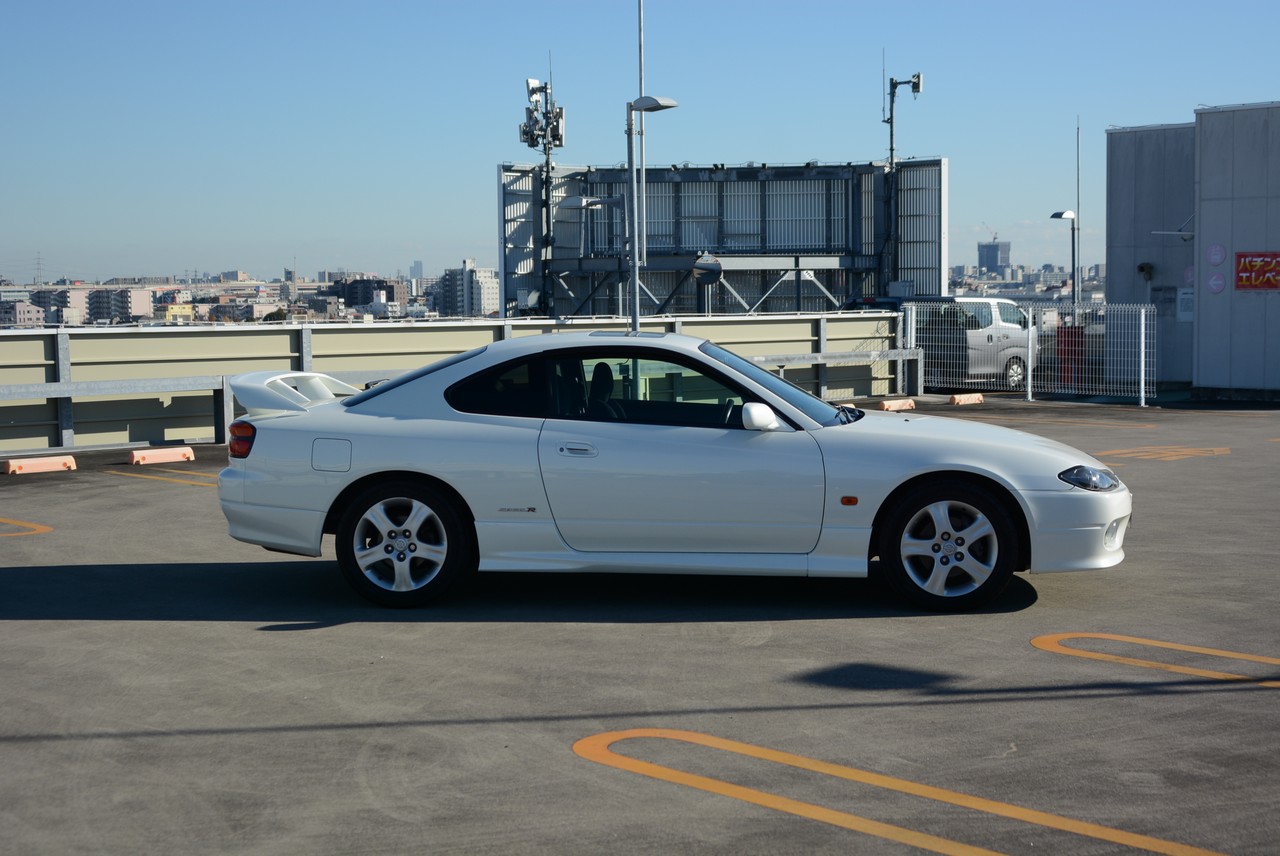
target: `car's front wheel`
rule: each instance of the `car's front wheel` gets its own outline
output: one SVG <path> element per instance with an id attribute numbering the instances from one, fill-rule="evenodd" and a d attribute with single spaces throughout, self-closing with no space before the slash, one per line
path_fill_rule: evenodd
<path id="1" fill-rule="evenodd" d="M 919 487 L 902 498 L 885 522 L 880 541 L 881 565 L 892 587 L 915 604 L 934 611 L 958 611 L 982 605 L 1003 590 L 1014 572 L 1019 552 L 1014 522 L 1004 505 L 986 489 L 949 478 L 937 484 Z"/>
<path id="2" fill-rule="evenodd" d="M 427 486 L 406 481 L 381 483 L 357 495 L 342 514 L 335 538 L 339 565 L 347 581 L 365 598 L 384 607 L 417 607 L 439 596 L 461 575 L 475 568 L 476 560 L 469 527 L 449 499 Z"/>

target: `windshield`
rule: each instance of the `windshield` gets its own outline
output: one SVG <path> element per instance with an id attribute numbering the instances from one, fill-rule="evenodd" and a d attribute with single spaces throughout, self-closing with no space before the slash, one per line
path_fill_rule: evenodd
<path id="1" fill-rule="evenodd" d="M 786 380 L 775 375 L 755 363 L 710 342 L 705 342 L 699 347 L 702 352 L 741 373 L 767 389 L 818 423 L 826 425 L 847 422 L 850 418 L 844 410 L 828 403 Z"/>

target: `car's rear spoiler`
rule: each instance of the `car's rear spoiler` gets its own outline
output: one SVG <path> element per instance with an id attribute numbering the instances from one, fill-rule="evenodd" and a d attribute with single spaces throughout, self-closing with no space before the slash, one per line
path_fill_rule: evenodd
<path id="1" fill-rule="evenodd" d="M 235 376 L 229 380 L 235 397 L 250 414 L 278 411 L 304 411 L 316 404 L 360 392 L 357 388 L 324 374 L 310 372 L 288 371 L 258 371 Z"/>

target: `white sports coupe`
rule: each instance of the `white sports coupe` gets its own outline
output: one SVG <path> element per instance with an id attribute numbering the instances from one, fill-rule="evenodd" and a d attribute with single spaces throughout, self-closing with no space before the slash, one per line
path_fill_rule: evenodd
<path id="1" fill-rule="evenodd" d="M 1102 463 L 1072 448 L 1037 436 L 975 422 L 902 413 L 868 412 L 827 403 L 710 341 L 675 334 L 575 332 L 513 338 L 448 358 L 364 390 L 313 372 L 257 372 L 232 378 L 234 394 L 247 414 L 230 425 L 229 464 L 219 476 L 219 498 L 233 538 L 277 551 L 319 557 L 324 535 L 335 534 L 338 564 L 348 581 L 365 598 L 385 606 L 416 606 L 437 597 L 461 576 L 476 571 L 622 572 L 863 577 L 874 567 L 913 604 L 937 611 L 973 608 L 1000 592 L 1014 572 L 1101 569 L 1121 563 L 1132 494 Z"/>

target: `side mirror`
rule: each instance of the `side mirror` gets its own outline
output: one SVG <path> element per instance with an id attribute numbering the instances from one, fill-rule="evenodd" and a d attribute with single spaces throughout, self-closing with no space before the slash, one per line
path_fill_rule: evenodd
<path id="1" fill-rule="evenodd" d="M 782 427 L 775 413 L 768 405 L 757 402 L 749 402 L 744 404 L 742 412 L 743 425 L 745 429 L 757 431 L 775 431 Z"/>

